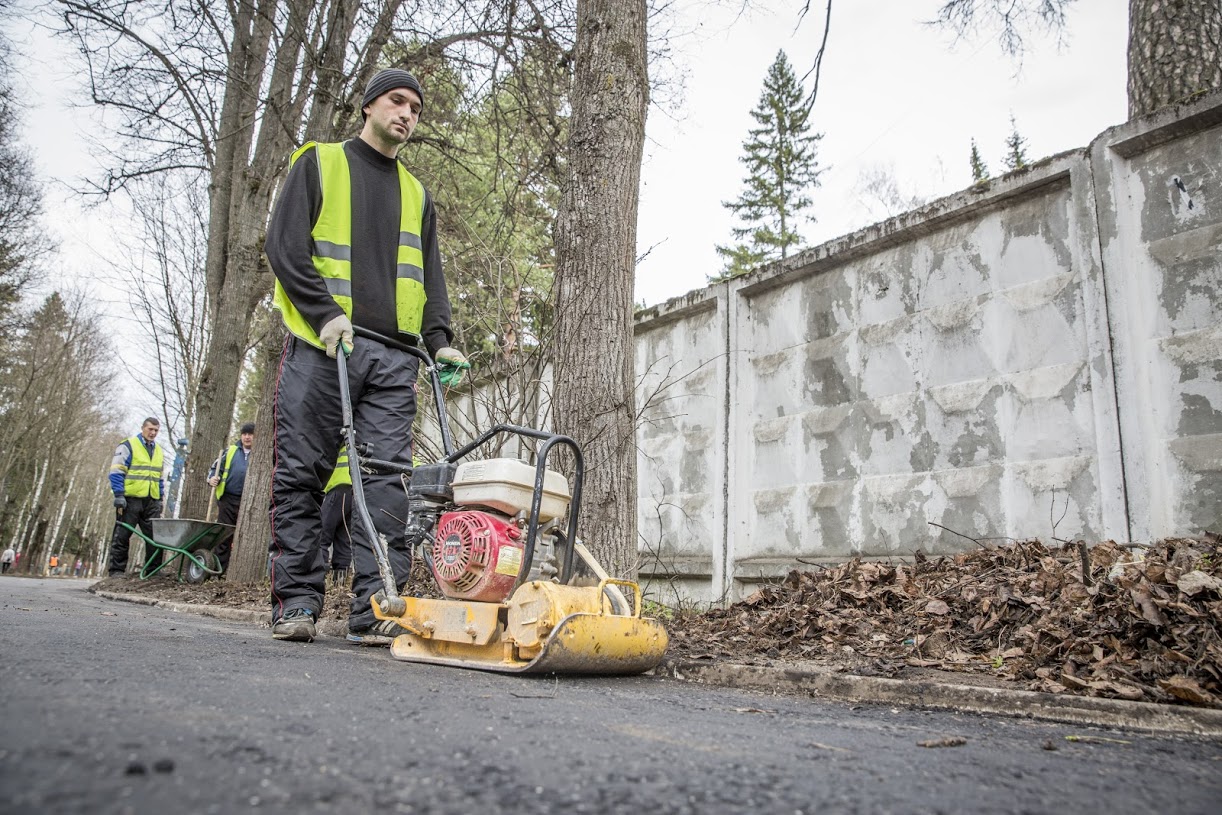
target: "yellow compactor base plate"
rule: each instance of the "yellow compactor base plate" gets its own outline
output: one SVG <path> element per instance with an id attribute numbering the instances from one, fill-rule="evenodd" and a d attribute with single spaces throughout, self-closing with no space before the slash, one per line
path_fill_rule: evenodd
<path id="1" fill-rule="evenodd" d="M 602 600 L 604 586 L 579 588 L 535 582 L 523 585 L 506 604 L 404 598 L 408 608 L 402 618 L 384 614 L 375 601 L 374 612 L 381 619 L 393 619 L 412 633 L 400 635 L 391 644 L 391 655 L 399 660 L 506 673 L 557 673 L 599 675 L 636 674 L 649 670 L 660 663 L 670 639 L 658 620 L 639 617 L 639 605 L 631 615 L 609 613 Z"/>
<path id="2" fill-rule="evenodd" d="M 668 643 L 667 633 L 656 620 L 602 615 L 574 614 L 564 619 L 554 630 L 539 653 L 527 661 L 515 656 L 511 645 L 496 642 L 494 647 L 468 646 L 463 644 L 423 638 L 413 634 L 399 635 L 391 645 L 391 655 L 400 660 L 510 673 L 559 673 L 600 675 L 641 673 L 655 667 L 661 660 Z"/>

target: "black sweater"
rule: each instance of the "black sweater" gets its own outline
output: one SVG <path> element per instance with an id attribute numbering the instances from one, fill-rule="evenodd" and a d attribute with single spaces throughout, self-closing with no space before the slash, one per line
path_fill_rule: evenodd
<path id="1" fill-rule="evenodd" d="M 343 143 L 351 175 L 352 215 L 351 277 L 354 324 L 394 338 L 398 334 L 395 290 L 400 221 L 400 191 L 395 159 L 383 155 L 358 137 Z M 268 225 L 266 251 L 272 270 L 290 300 L 316 332 L 343 311 L 328 292 L 312 261 L 312 229 L 321 211 L 322 197 L 316 150 L 303 153 L 290 170 Z M 426 300 L 420 331 L 431 354 L 452 343 L 451 310 L 437 242 L 435 208 L 426 190 L 421 232 Z"/>

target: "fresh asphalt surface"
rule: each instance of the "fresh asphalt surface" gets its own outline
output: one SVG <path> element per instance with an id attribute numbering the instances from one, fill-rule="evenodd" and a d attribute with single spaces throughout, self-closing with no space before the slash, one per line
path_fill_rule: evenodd
<path id="1" fill-rule="evenodd" d="M 87 581 L 2 578 L 0 584 L 0 812 L 9 813 L 550 813 L 1076 813 L 1222 813 L 1222 743 L 996 718 L 842 704 L 713 688 L 654 678 L 529 678 L 395 662 L 386 649 L 362 648 L 331 637 L 308 645 L 273 641 L 267 629 L 97 598 L 86 591 Z M 967 740 L 961 746 L 930 748 L 917 743 L 951 737 Z"/>

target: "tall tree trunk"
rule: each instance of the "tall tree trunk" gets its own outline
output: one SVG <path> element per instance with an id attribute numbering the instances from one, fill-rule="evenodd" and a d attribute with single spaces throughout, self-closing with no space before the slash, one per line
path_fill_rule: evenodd
<path id="1" fill-rule="evenodd" d="M 332 112 L 351 43 L 356 5 L 337 0 L 322 10 L 314 0 L 288 0 L 286 20 L 272 55 L 265 23 L 273 15 L 255 14 L 243 54 L 231 53 L 230 75 L 243 77 L 227 85 L 224 105 L 230 119 L 222 118 L 218 133 L 217 169 L 222 167 L 226 148 L 232 156 L 227 174 L 213 170 L 211 217 L 222 215 L 219 227 L 210 224 L 208 274 L 213 320 L 211 338 L 196 397 L 197 420 L 191 436 L 191 453 L 182 481 L 182 517 L 205 518 L 211 494 L 204 476 L 209 463 L 228 438 L 251 317 L 256 304 L 272 287 L 271 276 L 262 259 L 265 225 L 275 185 L 296 142 L 308 102 L 326 99 L 325 111 Z M 357 74 L 371 74 L 389 37 L 390 25 L 404 0 L 383 0 L 381 15 L 370 43 L 366 43 Z M 315 115 L 307 138 L 320 141 L 335 140 L 336 123 Z M 266 98 L 262 124 L 252 141 L 258 104 Z M 313 13 L 321 14 L 317 28 L 309 24 Z M 265 94 L 260 93 L 265 72 L 269 86 Z"/>
<path id="2" fill-rule="evenodd" d="M 216 315 L 196 398 L 198 411 L 191 443 L 191 453 L 182 476 L 180 518 L 206 518 L 212 493 L 205 477 L 208 467 L 228 439 L 253 306 L 266 290 L 259 262 L 262 244 L 262 230 L 251 235 L 248 223 L 246 230 L 236 223 L 231 225 L 230 235 L 236 245 L 228 253 L 228 268 L 216 300 L 221 306 Z M 261 206 L 266 213 L 269 199 L 264 195 L 260 202 L 252 202 L 252 208 Z"/>
<path id="3" fill-rule="evenodd" d="M 89 566 L 87 573 L 88 576 L 101 573 L 108 549 L 109 540 L 104 538 L 104 531 L 100 528 L 95 528 L 95 523 L 101 502 L 95 501 L 91 504 L 82 528 L 82 535 L 88 543 L 88 556 L 86 561 Z"/>
<path id="4" fill-rule="evenodd" d="M 1136 118 L 1210 90 L 1222 87 L 1222 4 L 1217 0 L 1129 0 L 1128 78 L 1129 118 Z"/>
<path id="5" fill-rule="evenodd" d="M 30 525 L 36 528 L 40 514 L 39 509 L 39 503 L 50 466 L 50 461 L 45 461 L 40 472 L 37 463 L 35 469 L 35 485 L 32 493 L 28 499 L 29 510 L 20 531 L 21 539 L 15 548 L 19 551 L 31 549 L 34 536 L 34 532 Z"/>
<path id="6" fill-rule="evenodd" d="M 275 373 L 285 334 L 277 324 L 260 344 L 256 365 L 264 373 L 259 403 L 256 413 L 256 440 L 248 465 L 235 537 L 226 580 L 237 583 L 258 583 L 266 579 L 269 544 L 271 534 L 269 512 L 274 441 L 272 412 L 276 380 Z"/>
<path id="7" fill-rule="evenodd" d="M 67 538 L 66 534 L 63 539 L 59 537 L 69 501 L 73 492 L 78 471 L 74 469 L 66 491 L 61 499 L 60 508 L 50 534 L 50 544 L 57 554 L 62 554 Z"/>
<path id="8" fill-rule="evenodd" d="M 567 178 L 556 226 L 555 428 L 583 446 L 586 469 L 580 533 L 611 574 L 635 579 L 637 568 L 633 297 L 640 170 L 649 93 L 646 50 L 646 6 L 644 0 L 579 0 Z"/>

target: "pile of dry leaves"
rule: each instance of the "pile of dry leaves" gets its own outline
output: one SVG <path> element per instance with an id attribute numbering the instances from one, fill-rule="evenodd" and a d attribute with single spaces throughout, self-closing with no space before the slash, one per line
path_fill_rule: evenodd
<path id="1" fill-rule="evenodd" d="M 919 554 L 913 563 L 897 565 L 856 560 L 820 571 L 792 572 L 782 585 L 766 588 L 727 609 L 680 616 L 669 624 L 672 655 L 691 657 L 739 657 L 752 654 L 784 659 L 841 660 L 848 654 L 894 663 L 945 670 L 984 672 L 1046 692 L 1073 692 L 1117 698 L 1222 707 L 1222 554 L 1216 534 L 1200 539 L 1169 539 L 1149 548 L 1129 549 L 1108 541 L 1089 548 L 1082 542 L 1051 549 L 1036 541 L 980 549 L 950 557 L 929 558 Z"/>

